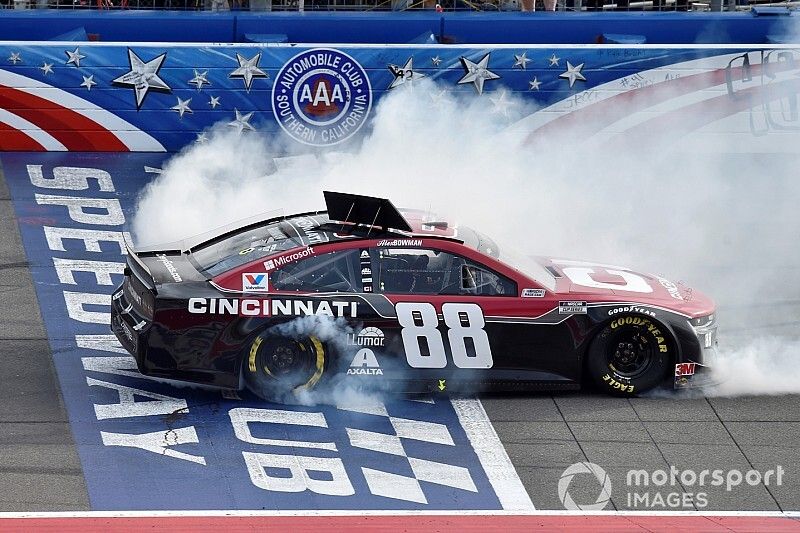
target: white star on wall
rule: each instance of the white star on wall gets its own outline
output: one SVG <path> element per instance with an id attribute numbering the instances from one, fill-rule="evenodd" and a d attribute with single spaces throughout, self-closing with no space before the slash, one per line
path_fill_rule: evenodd
<path id="1" fill-rule="evenodd" d="M 64 51 L 68 58 L 65 64 L 67 65 L 72 64 L 77 67 L 80 67 L 80 61 L 87 56 L 80 54 L 79 46 L 72 52 Z"/>
<path id="2" fill-rule="evenodd" d="M 490 53 L 488 53 L 477 63 L 473 62 L 465 57 L 461 57 L 460 60 L 465 71 L 464 76 L 456 84 L 472 83 L 480 96 L 483 91 L 485 81 L 490 80 L 499 79 L 500 76 L 490 71 L 488 65 Z"/>
<path id="3" fill-rule="evenodd" d="M 200 73 L 195 69 L 193 69 L 194 77 L 187 83 L 195 85 L 198 91 L 202 89 L 203 85 L 211 85 L 207 78 L 208 71 L 207 70 L 201 73 Z"/>
<path id="4" fill-rule="evenodd" d="M 576 80 L 586 81 L 586 77 L 580 72 L 584 65 L 584 63 L 574 66 L 567 60 L 567 71 L 559 75 L 559 78 L 568 79 L 570 88 L 572 88 Z"/>
<path id="5" fill-rule="evenodd" d="M 559 66 L 559 64 L 560 58 L 555 55 L 555 52 L 549 59 L 549 66 Z"/>
<path id="6" fill-rule="evenodd" d="M 44 62 L 42 66 L 38 68 L 43 71 L 44 75 L 51 74 L 53 73 L 53 63 L 50 63 Z"/>
<path id="7" fill-rule="evenodd" d="M 166 53 L 163 53 L 155 58 L 147 62 L 142 61 L 131 49 L 128 49 L 130 71 L 112 80 L 111 83 L 134 88 L 137 106 L 139 110 L 150 89 L 158 91 L 171 92 L 171 88 L 159 77 L 158 73 L 166 57 Z"/>
<path id="8" fill-rule="evenodd" d="M 187 99 L 188 100 L 183 100 L 177 97 L 177 104 L 171 107 L 170 109 L 175 111 L 179 113 L 179 117 L 182 119 L 185 113 L 193 114 L 193 112 L 189 105 L 191 102 L 191 98 Z"/>
<path id="9" fill-rule="evenodd" d="M 83 80 L 83 82 L 79 85 L 88 89 L 86 90 L 91 90 L 92 86 L 96 85 L 97 84 L 93 79 L 93 75 L 89 75 L 91 76 L 82 76 Z"/>
<path id="10" fill-rule="evenodd" d="M 239 134 L 246 130 L 254 131 L 255 129 L 249 122 L 254 112 L 243 114 L 236 109 L 235 108 L 235 113 L 236 117 L 234 121 L 229 122 L 227 125 L 237 130 Z"/>
<path id="11" fill-rule="evenodd" d="M 424 73 L 417 72 L 413 70 L 413 58 L 409 57 L 403 67 L 391 64 L 387 66 L 394 77 L 388 89 L 393 89 L 399 86 L 407 84 L 411 86 L 414 82 L 426 77 Z"/>
<path id="12" fill-rule="evenodd" d="M 12 52 L 9 58 L 7 60 L 15 65 L 19 62 L 22 62 L 22 60 L 19 52 Z"/>
<path id="13" fill-rule="evenodd" d="M 529 82 L 529 90 L 534 90 L 538 91 L 541 84 L 541 83 L 542 82 L 538 81 L 538 77 L 534 77 L 534 79 L 530 81 Z"/>
<path id="14" fill-rule="evenodd" d="M 442 61 L 438 55 L 431 58 L 431 61 L 433 65 L 438 67 Z"/>
<path id="15" fill-rule="evenodd" d="M 230 78 L 239 78 L 243 79 L 247 91 L 249 92 L 254 78 L 266 78 L 269 76 L 258 66 L 261 56 L 261 51 L 254 56 L 253 58 L 247 59 L 237 53 L 236 54 L 239 67 L 232 71 L 229 75 Z"/>
<path id="16" fill-rule="evenodd" d="M 210 97 L 209 104 L 212 108 L 213 109 L 215 109 L 219 104 L 220 106 L 220 97 L 218 96 L 213 96 L 215 97 Z"/>
<path id="17" fill-rule="evenodd" d="M 507 99 L 507 91 L 503 90 L 493 96 L 489 98 L 493 105 L 493 113 L 501 114 L 506 117 L 510 116 L 509 115 L 509 110 L 514 104 L 513 102 Z"/>
<path id="18" fill-rule="evenodd" d="M 524 70 L 527 68 L 527 63 L 533 61 L 527 57 L 526 52 L 524 52 L 520 55 L 514 55 L 515 61 L 512 68 L 516 68 L 518 67 Z"/>

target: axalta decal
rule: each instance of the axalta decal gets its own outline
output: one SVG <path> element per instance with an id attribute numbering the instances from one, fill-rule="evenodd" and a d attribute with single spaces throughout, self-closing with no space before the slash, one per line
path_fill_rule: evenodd
<path id="1" fill-rule="evenodd" d="M 423 245 L 423 241 L 420 239 L 392 239 L 388 240 L 380 240 L 377 245 L 380 247 L 390 246 L 388 247 L 399 246 L 413 246 L 418 247 Z"/>
<path id="2" fill-rule="evenodd" d="M 263 263 L 266 270 L 271 270 L 284 265 L 310 256 L 315 253 L 313 248 L 308 247 L 303 250 L 279 257 L 267 260 Z"/>
<path id="3" fill-rule="evenodd" d="M 188 312 L 195 314 L 210 314 L 266 317 L 271 316 L 320 316 L 343 317 L 357 317 L 358 306 L 357 302 L 327 301 L 275 299 L 200 298 L 190 298 L 188 302 Z"/>
<path id="4" fill-rule="evenodd" d="M 162 254 L 158 254 L 157 257 L 159 261 L 163 264 L 175 282 L 179 283 L 183 281 L 173 263 L 166 255 Z"/>
<path id="5" fill-rule="evenodd" d="M 343 142 L 355 135 L 365 123 L 370 111 L 372 102 L 371 86 L 366 71 L 354 58 L 340 51 L 331 49 L 311 49 L 294 56 L 281 68 L 274 81 L 272 95 L 272 107 L 275 118 L 282 129 L 293 139 L 304 144 L 316 146 L 329 146 Z"/>

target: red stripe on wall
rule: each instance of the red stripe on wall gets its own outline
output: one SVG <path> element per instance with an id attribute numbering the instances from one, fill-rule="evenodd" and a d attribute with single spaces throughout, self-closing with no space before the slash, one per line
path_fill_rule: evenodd
<path id="1" fill-rule="evenodd" d="M 10 110 L 15 114 L 34 124 L 51 135 L 64 145 L 69 151 L 102 151 L 125 152 L 130 150 L 112 133 L 92 120 L 74 111 L 41 97 L 10 87 L 0 86 L 0 108 Z"/>
<path id="2" fill-rule="evenodd" d="M 0 122 L 0 151 L 45 151 L 44 147 L 39 143 L 24 133 L 4 123 Z"/>

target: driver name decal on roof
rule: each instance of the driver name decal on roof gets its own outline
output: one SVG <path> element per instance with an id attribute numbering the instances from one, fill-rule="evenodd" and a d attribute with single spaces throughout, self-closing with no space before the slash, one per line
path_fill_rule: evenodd
<path id="1" fill-rule="evenodd" d="M 387 246 L 422 246 L 424 242 L 420 239 L 386 239 L 380 240 L 376 245 L 380 247 Z"/>

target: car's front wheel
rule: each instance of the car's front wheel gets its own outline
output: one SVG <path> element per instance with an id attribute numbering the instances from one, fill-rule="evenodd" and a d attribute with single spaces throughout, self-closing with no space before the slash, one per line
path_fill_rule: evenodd
<path id="1" fill-rule="evenodd" d="M 323 375 L 325 367 L 325 348 L 318 338 L 312 336 L 298 339 L 272 335 L 266 333 L 254 339 L 244 364 L 244 375 L 247 388 L 261 398 L 276 401 L 287 401 L 289 395 L 300 391 L 313 389 Z"/>
<path id="2" fill-rule="evenodd" d="M 605 324 L 592 341 L 588 353 L 587 370 L 590 377 L 601 390 L 617 395 L 634 395 L 645 392 L 661 384 L 665 378 L 672 358 L 673 345 L 669 332 L 661 325 L 650 318 L 637 315 L 619 316 Z"/>

